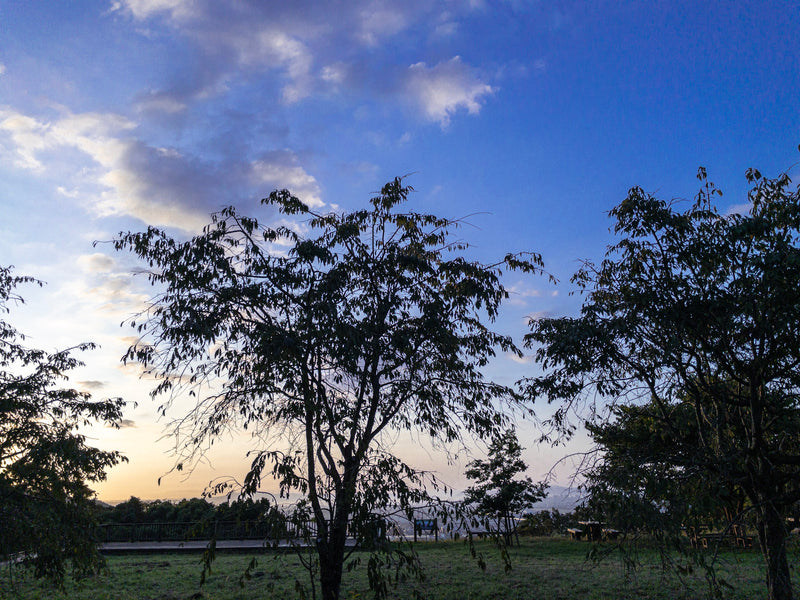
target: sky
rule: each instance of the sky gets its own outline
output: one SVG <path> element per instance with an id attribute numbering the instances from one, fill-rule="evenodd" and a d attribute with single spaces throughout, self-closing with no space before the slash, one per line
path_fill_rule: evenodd
<path id="1" fill-rule="evenodd" d="M 174 460 L 165 427 L 189 408 L 183 403 L 161 420 L 148 393 L 153 383 L 119 360 L 135 336 L 124 323 L 152 295 L 132 256 L 115 252 L 109 242 L 122 232 L 157 226 L 180 238 L 198 233 L 213 212 L 230 204 L 269 223 L 276 216 L 258 203 L 273 190 L 287 188 L 319 211 L 360 209 L 389 180 L 402 175 L 415 189 L 408 208 L 467 220 L 461 234 L 479 260 L 495 260 L 508 252 L 537 251 L 558 282 L 510 275 L 505 282 L 513 293 L 496 326 L 521 341 L 528 317 L 574 315 L 581 306 L 569 278 L 583 260 L 599 260 L 612 239 L 608 213 L 635 184 L 663 198 L 691 199 L 697 191 L 696 171 L 702 165 L 723 192 L 721 211 L 742 210 L 747 201 L 746 168 L 757 167 L 766 176 L 798 172 L 800 133 L 800 5 L 796 2 L 631 2 L 534 0 L 286 2 L 246 0 L 85 0 L 80 2 L 0 0 L 0 263 L 47 283 L 18 290 L 27 301 L 5 317 L 27 336 L 30 346 L 52 350 L 91 340 L 101 347 L 80 356 L 87 365 L 71 374 L 68 384 L 101 398 L 121 396 L 130 402 L 120 430 L 98 427 L 86 431 L 91 444 L 124 452 L 131 462 L 111 469 L 107 481 L 94 486 L 102 500 L 194 497 L 216 476 L 242 474 L 253 440 L 235 433 L 219 441 L 192 473 L 169 473 Z M 531 422 L 518 425 L 530 476 L 540 480 L 556 465 L 554 484 L 568 485 L 572 462 L 558 459 L 588 447 L 584 435 L 564 447 L 539 446 Z M 457 490 L 464 487 L 465 452 L 454 463 L 408 439 L 398 438 L 397 451 L 414 465 L 435 470 Z M 538 372 L 533 360 L 500 356 L 487 375 L 507 384 Z M 539 401 L 533 408 L 543 417 L 551 409 Z"/>

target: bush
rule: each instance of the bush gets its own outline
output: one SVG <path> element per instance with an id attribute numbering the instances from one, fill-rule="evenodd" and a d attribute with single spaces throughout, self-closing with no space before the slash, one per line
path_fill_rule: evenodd
<path id="1" fill-rule="evenodd" d="M 574 518 L 571 513 L 562 513 L 554 509 L 552 512 L 548 510 L 544 510 L 537 513 L 529 513 L 525 515 L 518 527 L 518 533 L 521 535 L 534 536 L 550 536 L 556 534 L 566 534 L 568 528 L 572 525 Z"/>

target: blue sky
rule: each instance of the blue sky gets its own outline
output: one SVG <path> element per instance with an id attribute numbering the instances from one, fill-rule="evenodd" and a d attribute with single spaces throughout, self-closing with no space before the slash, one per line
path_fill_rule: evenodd
<path id="1" fill-rule="evenodd" d="M 695 171 L 702 164 L 723 191 L 723 211 L 746 203 L 745 168 L 755 165 L 765 174 L 796 173 L 800 138 L 800 5 L 796 2 L 603 2 L 485 1 L 215 2 L 203 0 L 138 0 L 63 2 L 0 1 L 0 263 L 47 281 L 44 290 L 22 289 L 29 302 L 11 314 L 12 321 L 39 347 L 55 349 L 89 339 L 101 344 L 70 381 L 100 396 L 121 395 L 135 402 L 121 431 L 92 430 L 96 444 L 125 451 L 132 463 L 115 469 L 99 491 L 104 498 L 194 496 L 215 473 L 205 463 L 188 479 L 172 476 L 159 488 L 154 484 L 172 462 L 147 391 L 151 384 L 118 362 L 132 334 L 118 324 L 145 302 L 149 290 L 130 274 L 136 263 L 95 240 L 110 240 L 120 231 L 160 225 L 179 237 L 193 234 L 208 221 L 208 214 L 230 203 L 269 220 L 257 202 L 275 188 L 287 188 L 322 210 L 360 208 L 385 181 L 404 174 L 416 189 L 410 207 L 450 217 L 471 216 L 463 234 L 479 258 L 492 259 L 511 251 L 539 251 L 559 283 L 509 278 L 514 295 L 498 326 L 521 338 L 526 314 L 568 314 L 577 310 L 568 279 L 581 259 L 599 259 L 610 239 L 607 213 L 634 184 L 667 198 L 691 198 L 696 191 Z M 208 456 L 217 474 L 240 470 L 246 440 L 237 437 Z M 524 428 L 531 474 L 540 478 L 566 449 L 536 448 L 532 429 Z M 463 467 L 401 445 L 410 456 L 438 469 L 458 488 Z M 500 357 L 492 375 L 510 381 L 535 371 L 535 365 Z"/>

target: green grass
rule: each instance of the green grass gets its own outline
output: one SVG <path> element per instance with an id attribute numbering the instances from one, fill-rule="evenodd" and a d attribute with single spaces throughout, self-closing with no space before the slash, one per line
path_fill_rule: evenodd
<path id="1" fill-rule="evenodd" d="M 591 544 L 556 538 L 523 538 L 521 547 L 511 549 L 512 570 L 506 573 L 497 550 L 488 542 L 479 542 L 477 548 L 486 560 L 486 571 L 480 571 L 465 542 L 418 543 L 417 549 L 427 577 L 423 583 L 401 582 L 395 592 L 397 598 L 409 598 L 415 586 L 430 598 L 440 600 L 500 599 L 676 599 L 706 598 L 709 589 L 703 573 L 697 570 L 679 579 L 673 570 L 663 570 L 657 551 L 644 549 L 636 552 L 637 566 L 633 571 L 619 553 L 613 553 L 598 562 L 587 558 Z M 68 582 L 65 594 L 54 590 L 45 583 L 17 572 L 13 589 L 6 570 L 0 575 L 0 598 L 95 600 L 247 600 L 259 598 L 291 599 L 297 597 L 295 579 L 307 580 L 295 555 L 262 554 L 257 556 L 257 565 L 242 589 L 237 582 L 253 556 L 248 554 L 219 554 L 205 586 L 200 587 L 201 556 L 197 555 L 162 554 L 109 556 L 107 573 L 77 582 Z M 761 555 L 755 550 L 726 550 L 718 556 L 717 573 L 735 588 L 724 592 L 725 598 L 756 599 L 766 597 L 763 581 Z M 367 598 L 371 597 L 366 575 L 365 564 L 345 576 L 342 598 Z M 794 551 L 790 557 L 796 579 L 798 553 Z"/>

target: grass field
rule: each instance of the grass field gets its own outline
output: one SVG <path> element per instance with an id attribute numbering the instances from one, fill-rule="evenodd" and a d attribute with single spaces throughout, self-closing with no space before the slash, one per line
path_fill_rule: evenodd
<path id="1" fill-rule="evenodd" d="M 523 538 L 521 546 L 511 549 L 512 570 L 506 573 L 497 550 L 489 542 L 480 542 L 477 547 L 486 559 L 486 572 L 480 571 L 465 542 L 424 543 L 416 545 L 427 577 L 423 583 L 400 583 L 393 595 L 398 598 L 410 597 L 414 585 L 431 599 L 452 600 L 485 599 L 674 599 L 707 598 L 709 589 L 704 574 L 696 570 L 680 578 L 673 570 L 663 571 L 658 553 L 652 550 L 639 550 L 636 554 L 638 564 L 635 570 L 629 569 L 619 553 L 611 554 L 599 562 L 586 558 L 591 544 L 556 538 Z M 116 556 L 108 557 L 108 573 L 68 584 L 64 594 L 17 572 L 12 586 L 7 572 L 0 573 L 0 597 L 28 599 L 46 598 L 80 600 L 247 600 L 259 598 L 275 598 L 283 600 L 298 597 L 294 584 L 298 577 L 306 584 L 306 577 L 295 555 L 259 554 L 250 580 L 241 588 L 237 582 L 252 558 L 251 554 L 219 554 L 206 584 L 200 587 L 201 556 L 197 555 L 162 554 Z M 726 550 L 718 557 L 717 574 L 734 587 L 723 591 L 726 598 L 751 599 L 765 598 L 760 554 L 754 550 Z M 345 575 L 342 598 L 370 598 L 364 565 Z M 798 552 L 792 551 L 793 577 L 797 578 Z"/>

